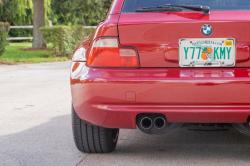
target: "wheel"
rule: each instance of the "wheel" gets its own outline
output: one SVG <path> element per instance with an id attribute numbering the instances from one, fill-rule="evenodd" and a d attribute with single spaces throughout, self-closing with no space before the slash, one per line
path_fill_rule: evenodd
<path id="1" fill-rule="evenodd" d="M 72 103 L 72 126 L 74 141 L 76 146 L 78 150 L 82 152 L 93 153 L 105 153 L 112 152 L 115 148 L 118 140 L 119 130 L 120 129 L 112 129 L 100 127 L 93 125 L 88 124 L 81 120 L 77 114 L 76 113 Z"/>

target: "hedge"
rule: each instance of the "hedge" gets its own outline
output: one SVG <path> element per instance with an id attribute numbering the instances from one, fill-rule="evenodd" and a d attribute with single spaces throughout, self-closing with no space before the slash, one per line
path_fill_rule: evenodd
<path id="1" fill-rule="evenodd" d="M 42 35 L 45 40 L 48 47 L 51 47 L 55 49 L 56 53 L 68 55 L 66 56 L 72 56 L 73 52 L 78 45 L 88 37 L 91 36 L 95 29 L 96 28 L 86 28 L 83 26 L 54 26 L 52 27 L 44 27 L 40 28 Z"/>
<path id="2" fill-rule="evenodd" d="M 9 30 L 10 30 L 10 24 L 6 22 L 7 23 L 1 22 L 0 23 L 0 57 L 5 51 L 6 47 L 8 44 L 7 38 Z"/>

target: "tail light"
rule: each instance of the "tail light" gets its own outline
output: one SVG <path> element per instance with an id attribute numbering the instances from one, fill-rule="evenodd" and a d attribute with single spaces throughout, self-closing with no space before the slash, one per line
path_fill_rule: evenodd
<path id="1" fill-rule="evenodd" d="M 139 66 L 138 55 L 136 50 L 132 47 L 121 47 L 118 42 L 118 38 L 110 38 L 106 37 L 108 38 L 99 38 L 94 41 L 89 55 L 87 59 L 87 65 L 93 67 L 108 67 L 127 68 L 138 68 Z"/>

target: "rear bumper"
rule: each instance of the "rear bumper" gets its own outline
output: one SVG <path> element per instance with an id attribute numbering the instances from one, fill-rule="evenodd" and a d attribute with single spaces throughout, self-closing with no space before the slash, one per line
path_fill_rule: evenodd
<path id="1" fill-rule="evenodd" d="M 204 69 L 198 68 L 194 69 L 186 68 L 170 68 L 158 69 L 154 68 L 148 69 L 112 69 L 90 68 L 86 67 L 84 62 L 81 62 L 77 69 L 73 67 L 76 63 L 72 63 L 71 72 L 71 88 L 73 104 L 77 113 L 81 119 L 91 124 L 109 128 L 136 128 L 136 116 L 140 113 L 161 113 L 165 115 L 169 123 L 246 123 L 247 119 L 250 114 L 250 69 L 246 68 L 208 68 Z M 72 70 L 74 68 L 74 73 Z"/>

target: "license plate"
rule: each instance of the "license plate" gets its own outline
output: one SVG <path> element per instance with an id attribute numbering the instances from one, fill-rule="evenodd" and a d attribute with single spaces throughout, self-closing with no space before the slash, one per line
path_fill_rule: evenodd
<path id="1" fill-rule="evenodd" d="M 236 53 L 235 46 L 235 39 L 231 38 L 210 38 L 208 39 L 181 39 L 179 42 L 179 65 L 182 67 L 218 67 L 235 66 Z"/>

